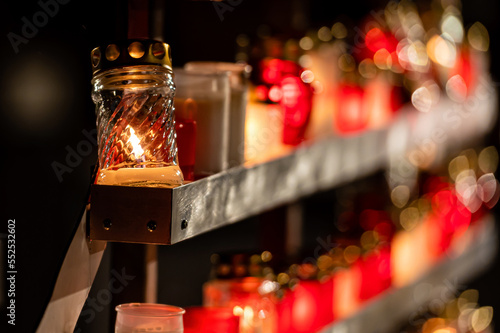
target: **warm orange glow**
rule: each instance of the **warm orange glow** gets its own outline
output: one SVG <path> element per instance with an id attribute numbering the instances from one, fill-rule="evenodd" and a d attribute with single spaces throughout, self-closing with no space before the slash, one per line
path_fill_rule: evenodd
<path id="1" fill-rule="evenodd" d="M 368 110 L 364 111 L 369 115 L 369 127 L 375 129 L 381 128 L 388 125 L 394 116 L 394 112 L 398 110 L 402 104 L 402 99 L 398 90 L 394 87 L 383 77 L 379 77 L 368 81 L 365 87 L 365 93 L 363 99 L 363 107 Z"/>
<path id="2" fill-rule="evenodd" d="M 455 328 L 449 327 L 445 328 L 443 328 L 436 330 L 435 330 L 431 333 L 455 333 L 457 332 Z"/>
<path id="3" fill-rule="evenodd" d="M 333 307 L 334 317 L 339 319 L 348 317 L 359 309 L 361 302 L 360 297 L 360 292 L 362 276 L 359 266 L 352 266 L 352 267 L 335 272 L 333 276 L 334 287 L 333 296 Z"/>
<path id="4" fill-rule="evenodd" d="M 432 266 L 433 261 L 428 250 L 428 235 L 430 234 L 427 230 L 427 223 L 420 223 L 410 231 L 399 231 L 394 237 L 391 244 L 391 269 L 394 287 L 402 287 L 416 280 Z"/>
<path id="5" fill-rule="evenodd" d="M 283 131 L 283 115 L 280 106 L 275 104 L 253 103 L 248 104 L 245 125 L 245 161 L 249 164 L 262 162 L 285 155 L 291 148 L 286 146 L 281 143 L 281 139 Z"/>

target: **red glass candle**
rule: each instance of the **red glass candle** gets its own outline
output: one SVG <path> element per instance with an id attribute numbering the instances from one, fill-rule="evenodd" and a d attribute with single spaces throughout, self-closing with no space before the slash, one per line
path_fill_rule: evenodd
<path id="1" fill-rule="evenodd" d="M 398 44 L 398 40 L 390 33 L 384 31 L 378 28 L 371 28 L 367 33 L 365 37 L 365 42 L 366 46 L 372 53 L 372 55 L 378 51 L 384 49 L 391 53 L 397 50 L 396 49 Z"/>
<path id="2" fill-rule="evenodd" d="M 367 108 L 363 107 L 364 90 L 359 86 L 352 84 L 341 84 L 338 89 L 337 98 L 337 113 L 334 121 L 334 125 L 338 133 L 343 134 L 357 133 L 366 129 L 369 121 L 369 113 L 367 112 Z"/>
<path id="3" fill-rule="evenodd" d="M 293 76 L 299 76 L 301 68 L 298 64 L 292 61 L 287 60 L 275 59 L 265 59 L 260 62 L 259 66 L 261 73 L 260 78 L 264 84 L 271 85 L 278 84 L 284 76 L 290 75 Z"/>
<path id="4" fill-rule="evenodd" d="M 297 333 L 315 332 L 326 325 L 330 323 L 334 320 L 333 313 L 333 279 L 329 278 L 323 282 L 316 280 L 304 280 L 299 282 L 295 287 L 293 291 L 293 303 L 291 316 L 293 331 Z"/>
<path id="5" fill-rule="evenodd" d="M 391 54 L 395 52 L 397 48 L 398 42 L 394 35 L 377 27 L 369 29 L 365 29 L 366 33 L 364 36 L 364 42 L 360 43 L 354 48 L 353 55 L 360 61 L 366 58 L 372 58 L 379 51 L 385 50 L 387 53 Z"/>
<path id="6" fill-rule="evenodd" d="M 390 287 L 392 282 L 391 275 L 391 265 L 390 260 L 391 256 L 390 251 L 390 246 L 383 246 L 369 253 L 356 264 L 360 264 L 361 277 L 360 300 L 367 300 L 376 296 Z"/>
<path id="7" fill-rule="evenodd" d="M 280 103 L 284 114 L 283 135 L 282 140 L 283 144 L 296 145 L 302 142 L 305 138 L 305 132 L 310 119 L 312 107 L 312 97 L 313 93 L 310 84 L 303 82 L 300 77 L 292 76 L 286 76 L 281 80 L 280 85 L 282 95 Z"/>
<path id="8" fill-rule="evenodd" d="M 296 332 L 294 328 L 293 321 L 293 310 L 294 300 L 295 294 L 290 290 L 286 290 L 283 297 L 279 300 L 275 300 L 276 305 L 277 321 L 277 333 L 294 333 Z"/>
<path id="9" fill-rule="evenodd" d="M 360 293 L 362 278 L 361 270 L 359 265 L 352 265 L 352 266 L 338 270 L 332 275 L 334 287 L 333 290 L 333 315 L 335 319 L 339 318 L 340 319 L 348 317 L 358 310 L 361 304 Z"/>
<path id="10" fill-rule="evenodd" d="M 446 251 L 449 247 L 453 238 L 466 231 L 471 221 L 471 212 L 462 204 L 451 190 L 443 189 L 435 194 L 432 198 L 433 216 L 429 217 L 434 221 L 434 231 L 439 237 L 433 237 L 437 243 L 432 246 L 435 255 L 439 256 Z"/>
<path id="11" fill-rule="evenodd" d="M 466 86 L 468 94 L 472 92 L 476 86 L 477 80 L 478 75 L 475 66 L 473 55 L 466 47 L 462 47 L 459 52 L 454 67 L 450 70 L 449 78 L 458 75 L 462 78 Z"/>
<path id="12" fill-rule="evenodd" d="M 189 98 L 181 101 L 176 101 L 175 106 L 176 122 L 175 129 L 176 129 L 178 153 L 178 162 L 185 179 L 193 181 L 195 179 L 194 175 L 194 171 L 196 147 L 196 143 L 197 123 L 194 119 L 197 110 L 197 106 L 195 101 Z"/>
<path id="13" fill-rule="evenodd" d="M 184 333 L 239 333 L 239 317 L 233 314 L 233 310 L 228 308 L 206 307 L 188 307 L 184 316 Z"/>
<path id="14" fill-rule="evenodd" d="M 393 86 L 385 77 L 379 77 L 369 81 L 366 86 L 363 101 L 363 113 L 367 113 L 369 116 L 369 127 L 375 129 L 387 126 L 392 120 L 397 111 L 402 107 L 402 92 L 401 88 Z"/>
<path id="15" fill-rule="evenodd" d="M 251 277 L 247 277 L 239 279 L 221 280 L 216 280 L 208 282 L 203 286 L 204 298 L 204 305 L 225 307 L 232 310 L 234 314 L 240 317 L 239 330 L 240 333 L 249 333 L 264 332 L 275 333 L 277 324 L 276 312 L 276 308 L 274 303 L 266 293 L 270 286 L 265 284 L 274 283 L 261 278 Z"/>

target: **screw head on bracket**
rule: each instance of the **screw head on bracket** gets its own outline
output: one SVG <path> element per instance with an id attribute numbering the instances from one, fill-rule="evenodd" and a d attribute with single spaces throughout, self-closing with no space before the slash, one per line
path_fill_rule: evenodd
<path id="1" fill-rule="evenodd" d="M 157 227 L 157 223 L 153 220 L 150 220 L 147 224 L 148 231 L 151 232 L 155 231 Z"/>
<path id="2" fill-rule="evenodd" d="M 181 230 L 182 230 L 186 229 L 188 225 L 188 221 L 183 219 L 181 222 Z"/>
<path id="3" fill-rule="evenodd" d="M 103 221 L 103 228 L 106 230 L 110 230 L 110 228 L 112 225 L 111 219 L 107 218 Z"/>

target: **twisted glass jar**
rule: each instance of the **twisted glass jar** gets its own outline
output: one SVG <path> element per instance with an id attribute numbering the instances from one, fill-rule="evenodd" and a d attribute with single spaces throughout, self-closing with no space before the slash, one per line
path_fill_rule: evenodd
<path id="1" fill-rule="evenodd" d="M 96 180 L 96 184 L 115 185 L 161 187 L 175 187 L 183 184 L 183 176 L 177 162 L 177 151 L 173 102 L 175 91 L 172 71 L 168 68 L 154 65 L 137 65 L 106 70 L 95 75 L 92 80 L 93 87 L 92 98 L 96 106 L 99 152 L 99 172 Z"/>

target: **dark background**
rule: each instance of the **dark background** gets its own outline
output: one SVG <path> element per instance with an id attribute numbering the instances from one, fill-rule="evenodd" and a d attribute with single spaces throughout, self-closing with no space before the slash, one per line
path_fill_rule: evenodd
<path id="1" fill-rule="evenodd" d="M 59 180 L 54 170 L 54 162 L 67 164 L 68 149 L 75 149 L 88 138 L 82 133 L 95 128 L 94 108 L 90 96 L 90 50 L 103 41 L 125 37 L 127 10 L 126 1 L 71 0 L 59 5 L 55 14 L 15 52 L 7 36 L 12 32 L 21 35 L 24 16 L 30 21 L 41 8 L 37 1 L 11 1 L 2 3 L 0 25 L 0 140 L 2 187 L 1 232 L 5 233 L 8 219 L 16 219 L 17 304 L 16 331 L 9 326 L 7 332 L 34 332 L 49 299 L 53 284 L 87 200 L 92 168 L 96 162 L 97 150 L 95 146 L 84 156 L 73 161 L 73 166 Z M 384 6 L 385 1 L 269 0 L 244 0 L 231 11 L 225 12 L 222 21 L 211 2 L 164 0 L 164 40 L 171 45 L 174 67 L 191 60 L 234 61 L 235 37 L 242 32 L 254 37 L 260 24 L 267 24 L 272 32 L 302 35 L 301 27 L 331 25 L 338 16 L 350 17 L 355 23 L 372 9 Z M 210 253 L 235 248 L 252 249 L 260 247 L 259 235 L 263 224 L 255 218 L 174 246 L 160 248 L 160 274 L 159 301 L 183 306 L 198 304 L 201 300 L 200 282 L 208 277 Z M 466 26 L 480 20 L 489 29 L 491 41 L 491 69 L 495 82 L 500 76 L 500 66 L 495 60 L 499 58 L 499 3 L 495 0 L 463 0 L 463 11 Z M 500 307 L 497 281 L 500 275 L 495 265 L 492 271 L 470 285 L 480 290 L 481 304 Z M 311 201 L 312 208 L 305 210 L 306 222 L 318 210 L 332 202 L 333 192 Z M 486 139 L 497 146 L 498 135 L 497 130 Z M 0 328 L 6 324 L 5 315 L 1 313 Z M 201 264 L 197 266 L 186 264 L 195 260 Z M 110 246 L 105 262 L 114 249 Z M 87 330 L 85 323 L 79 323 L 80 328 Z M 98 316 L 106 317 L 108 309 Z"/>

